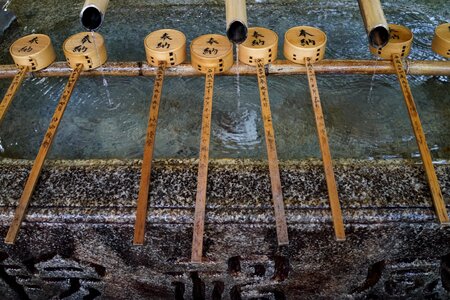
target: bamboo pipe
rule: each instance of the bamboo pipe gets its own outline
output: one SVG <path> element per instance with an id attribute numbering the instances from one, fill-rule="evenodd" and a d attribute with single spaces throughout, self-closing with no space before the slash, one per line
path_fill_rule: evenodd
<path id="1" fill-rule="evenodd" d="M 246 0 L 225 0 L 226 12 L 226 31 L 228 39 L 234 43 L 238 44 L 243 42 L 246 40 L 248 32 L 248 28 L 246 8 Z"/>
<path id="2" fill-rule="evenodd" d="M 367 34 L 368 34 L 369 44 L 376 48 L 383 47 L 388 43 L 389 39 L 389 28 L 381 5 L 380 0 L 358 0 L 360 10 L 365 26 Z"/>
<path id="3" fill-rule="evenodd" d="M 103 24 L 104 18 L 109 2 L 109 0 L 86 0 L 80 13 L 80 21 L 83 27 L 90 31 L 96 31 Z"/>
<path id="4" fill-rule="evenodd" d="M 359 74 L 363 75 L 384 74 L 396 74 L 393 66 L 390 60 L 343 60 L 325 59 L 314 64 L 315 74 Z M 82 72 L 81 76 L 128 76 L 132 77 L 141 76 L 156 76 L 157 71 L 157 67 L 152 66 L 145 62 L 109 62 L 104 64 L 100 70 L 92 70 L 88 72 Z M 408 75 L 446 76 L 450 76 L 450 61 L 416 61 L 406 60 L 406 71 Z M 271 75 L 286 75 L 307 74 L 305 65 L 295 64 L 287 60 L 278 60 L 266 66 L 266 74 Z M 71 72 L 71 68 L 67 66 L 67 62 L 55 62 L 46 69 L 28 75 L 28 76 L 45 77 L 68 77 Z M 170 77 L 177 76 L 202 76 L 189 62 L 177 66 L 168 68 L 164 75 Z M 243 64 L 239 64 L 239 66 L 234 65 L 227 71 L 215 75 L 220 76 L 233 76 L 238 73 L 244 76 L 256 75 L 256 71 L 254 67 Z M 0 79 L 13 78 L 18 72 L 16 65 L 0 65 Z"/>

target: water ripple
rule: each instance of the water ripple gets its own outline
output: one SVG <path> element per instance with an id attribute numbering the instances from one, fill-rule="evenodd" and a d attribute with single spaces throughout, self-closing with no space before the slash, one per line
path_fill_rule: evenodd
<path id="1" fill-rule="evenodd" d="M 417 156 L 417 148 L 397 79 L 394 75 L 318 75 L 318 82 L 333 158 L 377 158 L 386 159 Z M 53 158 L 138 158 L 142 155 L 153 84 L 153 78 L 135 78 L 111 77 L 104 80 L 100 77 L 80 78 L 68 107 L 50 155 Z M 142 41 L 149 32 L 161 28 L 175 28 L 184 32 L 189 42 L 199 35 L 213 32 L 224 33 L 223 5 L 171 6 L 156 6 L 137 1 L 125 7 L 117 5 L 108 11 L 108 20 L 101 29 L 105 38 L 110 61 L 140 61 L 146 57 Z M 356 0 L 341 0 L 288 4 L 250 4 L 248 10 L 249 24 L 271 28 L 279 35 L 279 58 L 282 58 L 283 34 L 291 27 L 303 24 L 319 27 L 327 33 L 328 39 L 326 58 L 353 59 L 373 59 L 367 47 L 367 39 Z M 240 94 L 237 89 L 235 77 L 217 76 L 214 94 L 212 122 L 211 157 L 234 157 L 265 158 L 265 143 L 257 83 L 254 76 L 240 76 Z M 204 77 L 188 78 L 171 77 L 165 79 L 155 145 L 155 157 L 197 157 L 199 151 L 204 81 Z M 0 129 L 0 155 L 6 157 L 34 158 L 67 78 L 30 78 L 25 81 Z M 268 76 L 269 93 L 278 151 L 280 159 L 300 159 L 320 156 L 314 119 L 306 76 Z M 408 76 L 433 156 L 436 161 L 447 159 L 450 155 L 450 99 L 448 95 L 448 77 Z M 410 59 L 442 60 L 430 48 L 434 28 L 447 20 L 448 8 L 438 5 L 444 1 L 383 1 L 388 22 L 409 26 L 415 37 Z M 7 50 L 13 40 L 34 30 L 51 35 L 55 48 L 59 50 L 65 38 L 79 30 L 79 17 L 70 15 L 71 9 L 61 13 L 60 6 L 69 5 L 74 8 L 73 1 L 64 0 L 49 8 L 35 2 L 31 3 L 34 14 L 19 18 L 18 25 L 1 42 L 0 60 L 4 63 L 12 62 Z M 10 80 L 0 80 L 0 93 L 5 94 Z M 57 51 L 58 60 L 64 59 L 61 51 Z M 24 9 L 12 3 L 11 8 Z M 129 15 L 140 15 L 130 19 Z"/>

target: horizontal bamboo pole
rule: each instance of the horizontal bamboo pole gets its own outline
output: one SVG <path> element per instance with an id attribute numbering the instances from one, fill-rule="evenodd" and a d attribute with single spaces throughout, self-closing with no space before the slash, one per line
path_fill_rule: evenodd
<path id="1" fill-rule="evenodd" d="M 314 64 L 315 71 L 319 74 L 397 74 L 391 61 L 385 60 L 380 61 L 374 60 L 323 60 Z M 82 76 L 96 76 L 100 75 L 113 76 L 156 76 L 157 71 L 157 67 L 153 67 L 143 62 L 110 62 L 97 69 L 82 73 Z M 431 75 L 450 76 L 450 61 L 406 61 L 406 68 L 407 74 L 416 75 Z M 286 60 L 278 60 L 266 67 L 267 75 L 283 75 L 306 74 L 306 70 L 305 66 L 292 63 Z M 56 62 L 45 69 L 31 74 L 38 77 L 69 77 L 71 70 L 66 62 Z M 165 76 L 204 76 L 187 63 L 169 68 L 167 68 Z M 235 64 L 229 71 L 216 75 L 234 75 L 239 71 L 239 75 L 256 75 L 256 68 L 241 63 L 238 67 Z M 18 71 L 16 65 L 0 65 L 0 79 L 14 77 Z"/>

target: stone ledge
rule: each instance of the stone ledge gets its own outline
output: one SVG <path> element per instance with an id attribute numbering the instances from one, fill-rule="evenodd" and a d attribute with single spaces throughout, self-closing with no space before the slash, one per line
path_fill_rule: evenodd
<path id="1" fill-rule="evenodd" d="M 421 165 L 403 161 L 336 161 L 337 178 L 348 239 L 344 242 L 334 242 L 321 161 L 281 162 L 283 189 L 286 201 L 290 243 L 287 248 L 278 248 L 270 196 L 267 166 L 265 162 L 241 160 L 212 160 L 210 169 L 207 217 L 204 241 L 204 264 L 190 264 L 192 221 L 196 182 L 196 160 L 164 160 L 155 162 L 145 246 L 132 246 L 135 207 L 139 181 L 140 161 L 128 161 L 48 161 L 38 184 L 29 213 L 15 245 L 0 244 L 0 291 L 5 299 L 89 298 L 94 299 L 252 299 L 256 298 L 277 299 L 322 299 L 421 298 L 448 299 L 450 288 L 450 228 L 440 227 L 432 210 L 430 197 Z M 16 204 L 31 165 L 30 161 L 2 159 L 0 165 L 0 236 L 5 236 Z M 450 193 L 449 164 L 436 166 L 446 200 Z"/>

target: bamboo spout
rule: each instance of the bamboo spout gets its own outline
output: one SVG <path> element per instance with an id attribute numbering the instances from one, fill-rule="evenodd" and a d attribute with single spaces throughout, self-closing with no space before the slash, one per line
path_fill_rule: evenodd
<path id="1" fill-rule="evenodd" d="M 102 25 L 109 1 L 110 0 L 86 0 L 80 14 L 80 19 L 81 23 L 87 30 L 94 31 L 98 29 Z"/>
<path id="2" fill-rule="evenodd" d="M 225 0 L 226 10 L 226 31 L 228 39 L 234 43 L 238 44 L 243 42 L 246 40 L 248 32 L 247 16 L 246 9 L 246 0 Z"/>
<path id="3" fill-rule="evenodd" d="M 389 28 L 381 5 L 380 0 L 358 0 L 359 5 L 361 13 L 365 26 L 368 36 L 369 44 L 375 48 L 383 47 L 388 43 L 390 35 L 389 32 Z"/>

